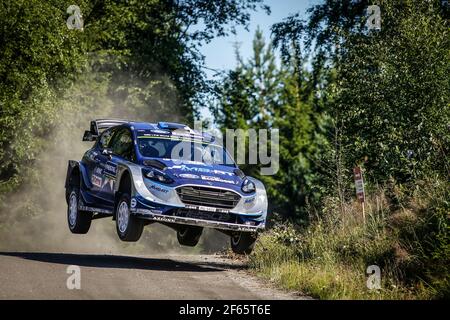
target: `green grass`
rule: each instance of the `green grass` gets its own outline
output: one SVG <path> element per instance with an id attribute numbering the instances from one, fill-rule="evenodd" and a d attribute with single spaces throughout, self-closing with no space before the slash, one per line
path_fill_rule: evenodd
<path id="1" fill-rule="evenodd" d="M 261 236 L 253 253 L 250 257 L 250 266 L 255 273 L 287 290 L 296 291 L 321 299 L 431 299 L 448 297 L 450 272 L 449 263 L 448 192 L 448 186 L 430 186 L 436 188 L 428 194 L 419 192 L 409 199 L 406 206 L 393 206 L 381 191 L 371 196 L 366 203 L 366 222 L 363 221 L 360 205 L 356 203 L 347 203 L 343 206 L 337 206 L 335 201 L 329 199 L 321 216 L 305 229 L 300 229 L 289 223 L 279 224 Z M 366 269 L 371 265 L 378 265 L 381 270 L 381 289 L 368 289 Z"/>
<path id="2" fill-rule="evenodd" d="M 381 290 L 371 290 L 367 289 L 366 284 L 365 266 L 362 264 L 346 264 L 326 255 L 322 256 L 318 256 L 307 260 L 302 260 L 292 256 L 290 257 L 284 254 L 289 250 L 284 244 L 275 244 L 269 249 L 263 248 L 264 244 L 275 240 L 268 234 L 263 236 L 254 254 L 251 258 L 250 264 L 257 274 L 270 281 L 275 283 L 281 287 L 292 291 L 296 291 L 320 299 L 403 299 L 424 298 L 426 297 L 417 290 L 415 292 L 400 285 L 386 284 L 382 282 L 383 286 Z"/>

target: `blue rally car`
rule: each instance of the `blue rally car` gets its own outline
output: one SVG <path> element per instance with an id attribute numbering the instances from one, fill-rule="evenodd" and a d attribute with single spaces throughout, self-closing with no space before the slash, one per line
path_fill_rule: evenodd
<path id="1" fill-rule="evenodd" d="M 247 254 L 252 251 L 258 232 L 265 227 L 268 203 L 264 185 L 257 179 L 246 176 L 238 167 L 224 148 L 209 134 L 197 132 L 182 124 L 162 122 L 156 124 L 121 120 L 102 119 L 91 121 L 90 130 L 84 132 L 83 141 L 95 141 L 93 147 L 86 152 L 81 161 L 69 160 L 65 185 L 68 208 L 68 224 L 72 233 L 84 234 L 88 232 L 92 220 L 105 217 L 111 217 L 115 220 L 117 233 L 122 241 L 138 241 L 145 225 L 157 222 L 164 224 L 176 230 L 179 243 L 188 246 L 196 246 L 205 227 L 216 229 L 230 236 L 232 249 L 235 253 Z"/>

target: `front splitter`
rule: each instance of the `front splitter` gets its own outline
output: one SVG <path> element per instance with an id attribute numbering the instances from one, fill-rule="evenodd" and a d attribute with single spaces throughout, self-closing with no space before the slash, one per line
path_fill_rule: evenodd
<path id="1" fill-rule="evenodd" d="M 223 222 L 206 220 L 198 219 L 183 217 L 171 216 L 153 213 L 147 209 L 145 213 L 140 210 L 141 212 L 134 214 L 140 218 L 153 221 L 160 222 L 179 224 L 205 227 L 223 230 L 227 230 L 241 232 L 256 232 L 264 230 L 264 226 L 255 226 Z"/>

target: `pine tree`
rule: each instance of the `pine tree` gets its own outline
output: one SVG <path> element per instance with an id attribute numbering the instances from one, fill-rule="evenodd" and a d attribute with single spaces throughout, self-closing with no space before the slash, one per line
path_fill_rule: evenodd
<path id="1" fill-rule="evenodd" d="M 247 164 L 240 166 L 246 174 L 255 176 L 264 182 L 269 195 L 271 207 L 275 211 L 304 221 L 307 217 L 306 208 L 308 203 L 316 203 L 321 194 L 316 187 L 320 178 L 318 166 L 321 152 L 327 142 L 321 134 L 321 127 L 324 120 L 322 114 L 316 112 L 310 82 L 311 76 L 305 69 L 299 55 L 295 55 L 278 66 L 272 44 L 266 45 L 262 34 L 258 29 L 253 42 L 253 57 L 248 61 L 244 62 L 237 51 L 238 66 L 227 74 L 220 89 L 220 101 L 211 108 L 216 116 L 216 121 L 220 128 L 261 129 L 278 129 L 280 134 L 280 170 L 274 175 L 260 175 L 260 166 Z"/>

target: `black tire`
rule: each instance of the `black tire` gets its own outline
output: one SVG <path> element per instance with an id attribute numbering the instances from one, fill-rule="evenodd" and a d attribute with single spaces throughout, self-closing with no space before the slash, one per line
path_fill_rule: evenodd
<path id="1" fill-rule="evenodd" d="M 135 242 L 139 240 L 142 234 L 144 226 L 145 221 L 134 216 L 130 212 L 130 195 L 127 193 L 123 193 L 120 198 L 117 204 L 115 212 L 116 230 L 119 237 L 122 241 Z M 119 212 L 126 209 L 127 213 L 123 212 Z"/>
<path id="2" fill-rule="evenodd" d="M 202 227 L 190 226 L 184 226 L 178 230 L 177 233 L 177 237 L 179 244 L 186 246 L 190 246 L 193 247 L 197 245 L 200 239 L 203 229 Z"/>
<path id="3" fill-rule="evenodd" d="M 252 251 L 254 247 L 257 237 L 258 236 L 254 233 L 248 232 L 235 232 L 230 238 L 231 247 L 233 252 L 237 254 L 250 254 Z"/>
<path id="4" fill-rule="evenodd" d="M 89 231 L 92 219 L 92 212 L 84 211 L 78 209 L 79 203 L 79 198 L 80 194 L 78 186 L 70 186 L 68 200 L 67 219 L 69 228 L 72 233 L 77 234 L 85 234 Z"/>

